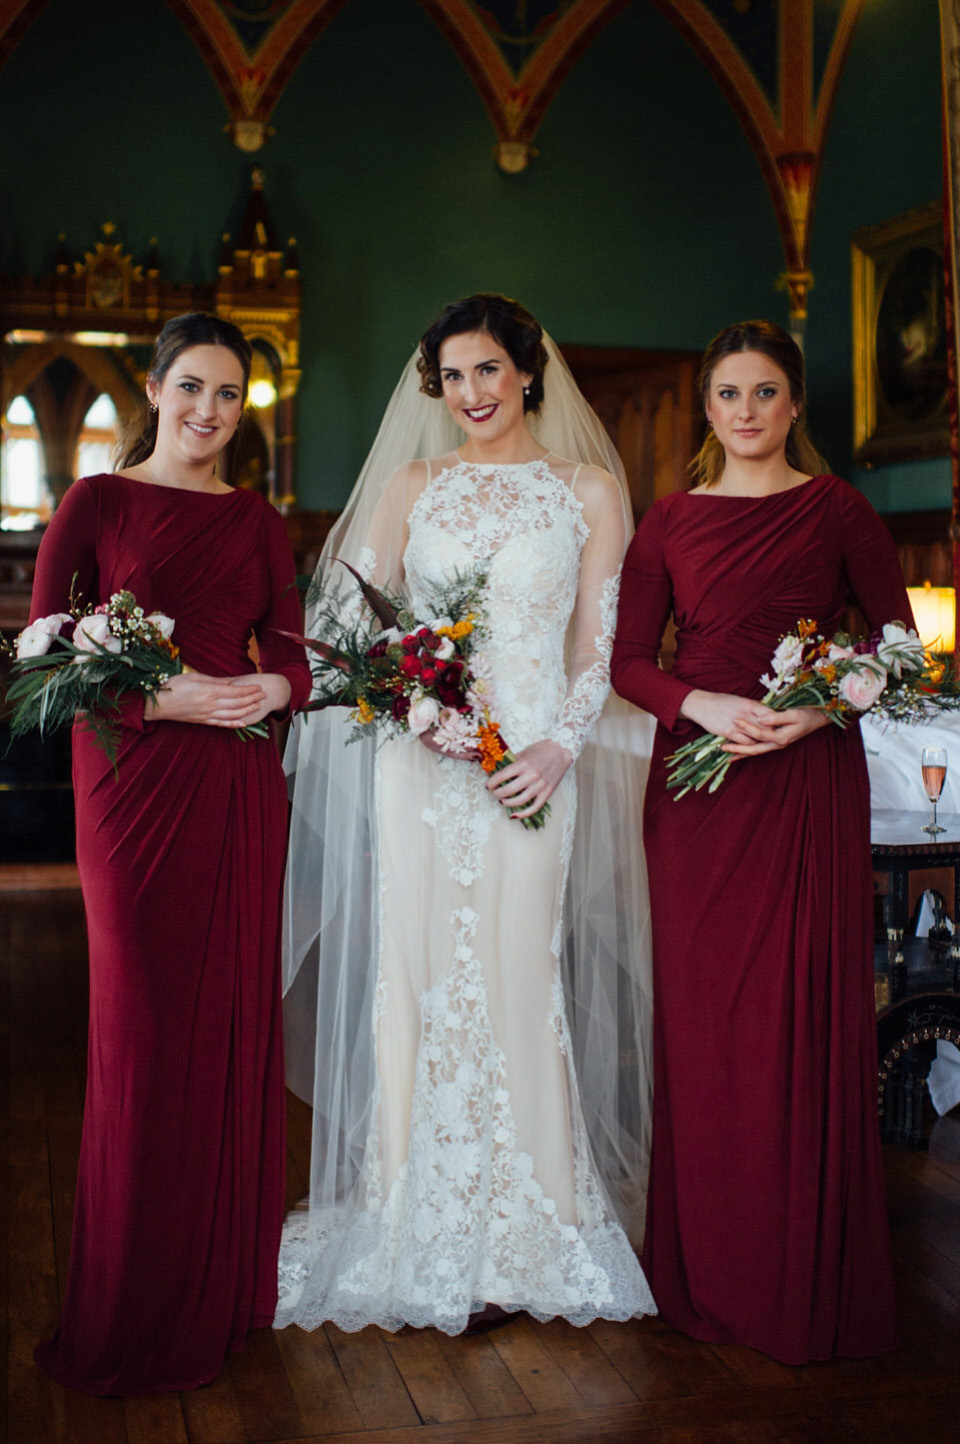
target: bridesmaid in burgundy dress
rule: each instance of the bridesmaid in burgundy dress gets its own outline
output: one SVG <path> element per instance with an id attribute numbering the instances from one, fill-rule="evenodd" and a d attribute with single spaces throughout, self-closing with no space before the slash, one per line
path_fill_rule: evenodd
<path id="1" fill-rule="evenodd" d="M 758 702 L 775 645 L 802 618 L 814 618 L 827 636 L 837 630 L 851 590 L 872 628 L 912 617 L 892 539 L 869 505 L 850 485 L 824 471 L 800 421 L 804 400 L 802 357 L 791 337 L 767 321 L 728 327 L 708 348 L 699 383 L 711 431 L 698 459 L 700 486 L 658 500 L 644 517 L 625 559 L 612 673 L 615 689 L 659 718 L 643 823 L 653 911 L 655 1076 L 652 1171 L 643 1265 L 662 1315 L 698 1340 L 749 1344 L 787 1363 L 885 1352 L 895 1344 L 893 1285 L 877 1120 L 868 780 L 859 727 L 836 728 L 813 708 L 775 712 Z M 700 729 L 721 734 L 739 759 L 716 794 L 690 792 L 678 801 L 665 788 L 666 758 Z M 656 666 L 661 637 L 671 610 L 677 626 L 676 661 L 669 676 Z"/>
<path id="2" fill-rule="evenodd" d="M 174 640 L 192 671 L 172 678 L 152 703 L 125 698 L 116 772 L 79 719 L 74 730 L 77 851 L 88 924 L 91 986 L 87 1089 L 69 1275 L 57 1334 L 35 1351 L 38 1365 L 61 1383 L 94 1394 L 132 1394 L 190 1389 L 211 1380 L 250 1328 L 270 1326 L 277 1298 L 276 1267 L 283 1210 L 284 1094 L 279 987 L 279 926 L 287 798 L 274 742 L 238 739 L 233 730 L 301 705 L 310 688 L 303 651 L 276 632 L 301 629 L 293 564 L 281 519 L 262 497 L 219 481 L 216 468 L 241 419 L 249 375 L 251 348 L 236 326 L 197 313 L 172 319 L 161 333 L 147 383 L 151 417 L 118 473 L 77 480 L 57 510 L 39 550 L 31 616 L 66 610 L 73 575 L 82 600 L 97 603 L 128 587 L 147 611 L 161 610 L 176 620 Z M 246 654 L 251 631 L 257 636 L 263 672 L 256 674 Z"/>

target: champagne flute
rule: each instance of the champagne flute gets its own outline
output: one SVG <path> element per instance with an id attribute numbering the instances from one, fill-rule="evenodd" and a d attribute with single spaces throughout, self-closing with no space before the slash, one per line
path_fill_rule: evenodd
<path id="1" fill-rule="evenodd" d="M 947 751 L 942 748 L 923 748 L 921 758 L 923 784 L 928 800 L 932 803 L 933 811 L 931 822 L 921 829 L 932 836 L 943 833 L 947 830 L 937 824 L 937 806 L 945 781 L 947 769 Z"/>

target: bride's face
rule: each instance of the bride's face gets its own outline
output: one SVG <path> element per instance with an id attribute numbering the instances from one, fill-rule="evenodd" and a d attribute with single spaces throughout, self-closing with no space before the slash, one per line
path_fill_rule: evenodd
<path id="1" fill-rule="evenodd" d="M 500 439 L 516 427 L 524 424 L 523 387 L 531 381 L 530 375 L 519 372 L 508 352 L 485 331 L 477 331 L 451 336 L 441 344 L 438 358 L 444 398 L 453 418 L 470 438 L 484 444 Z"/>

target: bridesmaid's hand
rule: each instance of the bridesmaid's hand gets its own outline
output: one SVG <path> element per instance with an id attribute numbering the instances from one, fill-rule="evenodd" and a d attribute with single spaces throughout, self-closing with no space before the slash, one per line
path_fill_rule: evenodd
<path id="1" fill-rule="evenodd" d="M 289 703 L 290 687 L 288 680 L 277 674 L 247 674 L 233 678 L 211 677 L 194 671 L 171 677 L 154 698 L 145 702 L 144 717 L 146 721 L 174 721 L 236 729 L 251 725 L 276 710 L 281 710 Z"/>
<path id="2" fill-rule="evenodd" d="M 511 810 L 516 818 L 521 819 L 532 816 L 546 803 L 571 765 L 573 760 L 569 751 L 558 743 L 545 739 L 529 746 L 516 755 L 513 762 L 491 775 L 486 785 L 496 799 Z"/>
<path id="3" fill-rule="evenodd" d="M 229 680 L 230 685 L 235 689 L 246 691 L 252 681 L 258 685 L 263 698 L 251 704 L 251 709 L 242 721 L 232 724 L 236 726 L 249 726 L 266 718 L 273 713 L 284 713 L 290 704 L 291 688 L 289 680 L 281 674 L 268 673 L 244 674 Z"/>
<path id="4" fill-rule="evenodd" d="M 791 714 L 776 711 L 758 701 L 731 694 L 725 694 L 695 689 L 684 698 L 680 708 L 681 715 L 694 722 L 708 732 L 724 738 L 730 743 L 750 747 L 759 743 L 774 744 L 774 728 L 778 720 Z"/>
<path id="5" fill-rule="evenodd" d="M 766 725 L 769 735 L 762 739 L 746 744 L 728 741 L 721 750 L 737 757 L 754 756 L 786 747 L 815 731 L 829 724 L 829 719 L 823 711 L 809 707 L 797 707 L 772 713 L 772 720 Z"/>

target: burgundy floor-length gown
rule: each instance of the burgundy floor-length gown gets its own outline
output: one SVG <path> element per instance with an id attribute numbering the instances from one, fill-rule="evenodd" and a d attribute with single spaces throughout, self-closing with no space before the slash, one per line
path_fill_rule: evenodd
<path id="1" fill-rule="evenodd" d="M 116 773 L 80 720 L 74 728 L 77 853 L 88 923 L 90 966 L 88 1077 L 69 1276 L 57 1335 L 35 1351 L 38 1365 L 61 1383 L 97 1395 L 186 1390 L 211 1380 L 250 1328 L 271 1325 L 277 1296 L 276 1266 L 283 1212 L 284 1098 L 279 981 L 279 923 L 286 826 L 285 786 L 273 740 L 240 740 L 230 729 L 173 722 L 145 723 L 140 699 L 125 700 Z M 128 587 L 143 607 L 172 615 L 183 661 L 196 671 L 225 676 L 249 672 L 248 637 L 256 632 L 263 669 L 288 676 L 295 708 L 310 690 L 303 651 L 273 629 L 301 630 L 292 559 L 281 518 L 254 492 L 198 493 L 103 474 L 73 483 L 40 546 L 31 615 L 65 611 L 74 573 L 80 597 L 98 603 Z"/>
<path id="2" fill-rule="evenodd" d="M 678 800 L 665 788 L 665 758 L 698 732 L 678 711 L 693 687 L 759 698 L 776 643 L 804 617 L 832 637 L 851 590 L 872 628 L 912 617 L 892 539 L 866 501 L 842 479 L 821 475 L 784 493 L 758 498 L 682 493 L 659 499 L 643 519 L 625 560 L 612 674 L 617 691 L 659 718 L 643 823 L 654 920 L 654 1116 L 651 1185 L 643 1265 L 663 1318 L 697 1339 L 752 1345 L 787 1363 L 884 1352 L 895 1344 L 893 1289 L 877 1116 L 868 779 L 859 728 L 827 726 L 779 752 L 736 762 L 716 793 L 692 792 Z M 668 676 L 655 665 L 663 626 L 672 608 L 677 626 L 676 666 Z"/>

